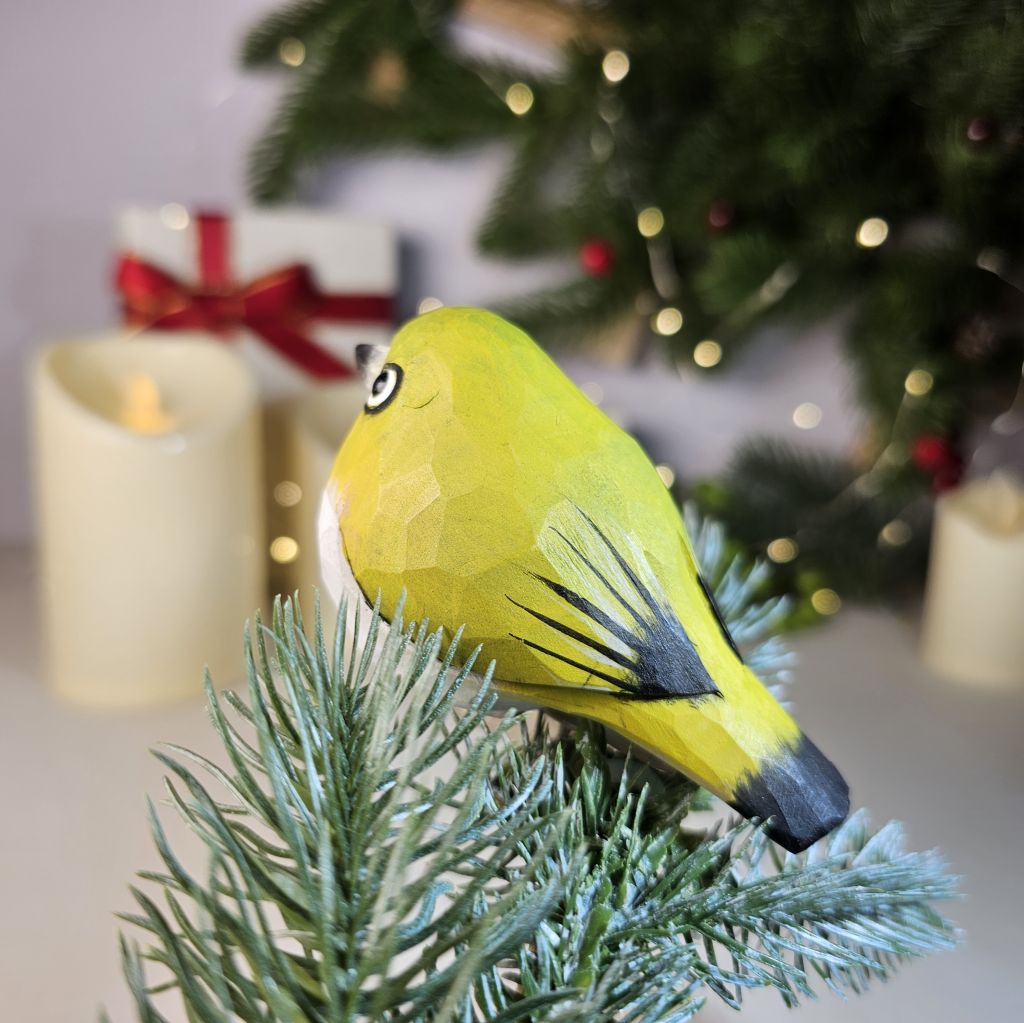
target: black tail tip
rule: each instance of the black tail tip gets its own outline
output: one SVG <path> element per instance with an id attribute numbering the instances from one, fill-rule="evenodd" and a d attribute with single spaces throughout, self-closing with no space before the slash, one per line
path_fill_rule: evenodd
<path id="1" fill-rule="evenodd" d="M 837 769 L 806 736 L 802 736 L 798 744 L 774 758 L 763 762 L 758 773 L 749 777 L 739 786 L 731 805 L 747 818 L 772 819 L 767 831 L 771 838 L 790 852 L 802 852 L 845 820 L 849 812 L 849 788 Z"/>

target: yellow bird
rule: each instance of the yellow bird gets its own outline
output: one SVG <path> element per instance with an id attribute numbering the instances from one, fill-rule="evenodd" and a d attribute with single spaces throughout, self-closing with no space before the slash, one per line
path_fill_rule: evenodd
<path id="1" fill-rule="evenodd" d="M 359 345 L 358 360 L 371 385 L 365 408 L 340 448 L 324 497 L 320 528 L 325 583 L 335 596 L 354 587 L 370 604 L 380 594 L 382 615 L 389 620 L 404 590 L 406 617 L 465 627 L 465 644 L 496 660 L 496 688 L 513 701 L 595 719 L 669 763 L 749 817 L 772 818 L 769 834 L 788 850 L 801 851 L 839 824 L 848 813 L 848 787 L 841 776 L 745 664 L 701 575 L 677 507 L 642 448 L 579 390 L 526 334 L 494 314 L 479 309 L 445 308 L 418 317 L 399 330 L 388 350 Z"/>

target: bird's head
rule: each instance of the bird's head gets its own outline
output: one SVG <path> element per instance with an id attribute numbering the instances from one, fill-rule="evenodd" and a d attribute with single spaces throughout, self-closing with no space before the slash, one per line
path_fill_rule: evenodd
<path id="1" fill-rule="evenodd" d="M 587 416 L 605 417 L 564 376 L 552 360 L 525 333 L 497 315 L 481 309 L 445 307 L 414 318 L 399 330 L 389 346 L 357 345 L 356 360 L 368 390 L 363 413 L 357 417 L 335 460 L 330 483 L 340 508 L 349 494 L 358 494 L 363 505 L 387 515 L 387 505 L 406 504 L 414 490 L 424 501 L 444 488 L 450 493 L 460 488 L 456 478 L 473 465 L 485 465 L 493 477 L 502 472 L 494 453 L 506 451 L 539 400 L 565 409 L 566 421 L 585 422 Z"/>
<path id="2" fill-rule="evenodd" d="M 390 346 L 357 345 L 356 353 L 358 367 L 369 389 L 364 420 L 356 424 L 370 430 L 409 426 L 412 421 L 421 429 L 425 421 L 439 412 L 450 411 L 454 400 L 458 401 L 460 415 L 493 414 L 509 404 L 510 392 L 520 392 L 527 382 L 536 383 L 535 373 L 556 367 L 528 336 L 497 315 L 478 308 L 441 308 L 411 320 L 396 334 Z"/>

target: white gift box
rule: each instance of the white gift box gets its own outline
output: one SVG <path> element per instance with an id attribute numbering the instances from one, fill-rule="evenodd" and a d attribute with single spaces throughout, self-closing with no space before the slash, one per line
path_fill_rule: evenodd
<path id="1" fill-rule="evenodd" d="M 324 296 L 378 298 L 377 306 L 388 307 L 397 285 L 397 253 L 393 232 L 385 225 L 302 208 L 269 210 L 243 210 L 230 214 L 225 225 L 226 261 L 232 289 L 244 289 L 248 283 L 297 265 L 306 269 L 316 290 Z M 119 256 L 141 261 L 181 283 L 188 291 L 204 291 L 200 260 L 200 216 L 175 203 L 158 208 L 127 208 L 117 216 L 116 235 Z M 265 400 L 292 397 L 318 381 L 311 374 L 244 326 L 236 325 L 219 336 L 236 347 L 254 371 Z M 300 325 L 305 337 L 350 367 L 354 366 L 354 346 L 360 343 L 387 344 L 392 332 L 389 315 L 377 313 L 373 318 L 354 318 L 339 322 L 317 318 Z M 168 330 L 168 325 L 154 322 L 151 329 Z M 203 329 L 204 323 L 187 323 L 188 329 Z"/>

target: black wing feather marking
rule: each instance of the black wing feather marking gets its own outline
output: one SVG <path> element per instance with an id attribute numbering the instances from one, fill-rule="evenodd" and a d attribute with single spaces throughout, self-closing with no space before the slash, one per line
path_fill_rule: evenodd
<path id="1" fill-rule="evenodd" d="M 603 532 L 589 516 L 581 512 L 584 518 L 608 549 L 637 592 L 651 610 L 657 614 L 662 610 L 659 604 L 622 555 Z"/>
<path id="2" fill-rule="evenodd" d="M 590 676 L 597 677 L 630 692 L 636 692 L 636 689 L 624 680 L 595 668 L 594 667 L 560 654 L 530 640 L 510 633 L 511 638 L 518 640 L 527 646 L 585 672 Z"/>
<path id="3" fill-rule="evenodd" d="M 712 611 L 723 637 L 735 655 L 741 663 L 745 663 L 732 635 L 725 621 L 714 595 L 703 576 L 698 572 L 697 580 Z"/>
<path id="4" fill-rule="evenodd" d="M 614 685 L 623 699 L 657 700 L 686 698 L 693 699 L 721 694 L 708 673 L 677 615 L 656 598 L 627 560 L 591 518 L 581 511 L 582 517 L 610 552 L 647 613 L 641 613 L 564 533 L 556 529 L 556 534 L 632 619 L 636 627 L 628 628 L 592 601 L 559 582 L 537 574 L 530 574 L 567 604 L 613 636 L 631 652 L 631 657 L 565 623 L 533 609 L 509 596 L 510 601 L 542 624 L 589 648 L 625 670 L 624 677 L 568 657 L 529 639 L 515 635 L 511 637 L 537 651 Z"/>
<path id="5" fill-rule="evenodd" d="M 581 561 L 596 577 L 623 608 L 641 627 L 645 624 L 644 620 L 632 607 L 629 603 L 625 601 L 615 588 L 586 555 L 563 533 L 557 529 L 553 530 L 566 544 Z M 630 634 L 616 624 L 616 628 L 620 630 L 624 635 L 617 635 L 622 641 L 627 642 Z"/>
<path id="6" fill-rule="evenodd" d="M 536 619 L 573 639 L 590 647 L 608 659 L 627 669 L 635 669 L 635 663 L 629 658 L 591 636 L 530 608 L 509 597 L 510 602 L 525 611 Z"/>
<path id="7" fill-rule="evenodd" d="M 532 573 L 533 577 L 545 585 L 572 607 L 579 611 L 600 625 L 622 642 L 628 645 L 633 641 L 633 633 L 621 625 L 590 601 L 561 584 L 542 576 Z M 636 617 L 639 625 L 644 625 L 643 619 Z"/>

